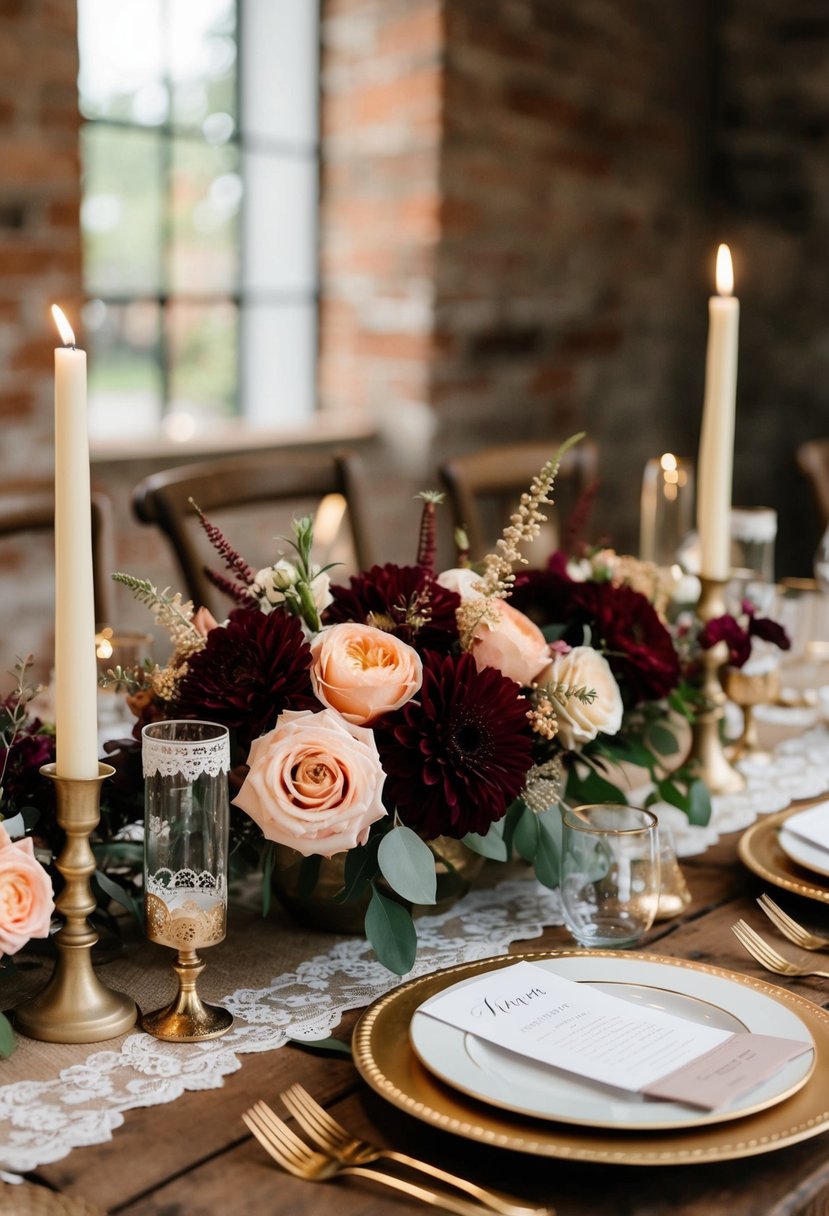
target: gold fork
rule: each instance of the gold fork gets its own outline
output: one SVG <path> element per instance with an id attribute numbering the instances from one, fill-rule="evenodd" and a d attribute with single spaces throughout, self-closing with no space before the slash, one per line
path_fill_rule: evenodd
<path id="1" fill-rule="evenodd" d="M 813 976 L 829 978 L 829 971 L 818 970 L 796 964 L 782 956 L 744 921 L 740 920 L 732 926 L 732 930 L 747 952 L 767 970 L 786 976 Z"/>
<path id="2" fill-rule="evenodd" d="M 829 949 L 829 939 L 810 932 L 780 908 L 769 896 L 764 893 L 756 901 L 766 915 L 784 936 L 803 949 L 811 951 Z"/>
<path id="3" fill-rule="evenodd" d="M 382 1160 L 392 1161 L 457 1188 L 486 1204 L 491 1211 L 506 1216 L 554 1216 L 551 1210 L 529 1207 L 481 1187 L 469 1180 L 459 1177 L 430 1164 L 393 1150 L 382 1149 L 351 1134 L 314 1100 L 300 1084 L 293 1084 L 280 1095 L 285 1106 L 311 1138 L 321 1149 L 347 1164 L 366 1164 Z"/>
<path id="4" fill-rule="evenodd" d="M 242 1114 L 242 1120 L 267 1153 L 287 1172 L 299 1178 L 314 1181 L 326 1181 L 341 1175 L 362 1177 L 458 1216 L 480 1216 L 491 1211 L 477 1203 L 417 1185 L 409 1181 L 371 1168 L 344 1164 L 331 1156 L 314 1150 L 297 1136 L 265 1103 L 260 1101 L 252 1108 Z"/>

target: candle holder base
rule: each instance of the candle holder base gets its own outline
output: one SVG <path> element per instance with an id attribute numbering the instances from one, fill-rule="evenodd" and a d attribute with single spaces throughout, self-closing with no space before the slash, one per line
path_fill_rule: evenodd
<path id="1" fill-rule="evenodd" d="M 99 938 L 86 919 L 97 906 L 88 881 L 96 866 L 88 838 L 99 821 L 100 789 L 103 780 L 115 771 L 110 765 L 100 764 L 98 776 L 87 780 L 63 778 L 56 774 L 54 764 L 41 767 L 41 773 L 55 782 L 57 797 L 57 821 L 66 833 L 66 843 L 56 865 L 65 880 L 65 886 L 56 902 L 56 908 L 66 920 L 54 939 L 59 955 L 52 976 L 41 992 L 12 1010 L 13 1023 L 21 1033 L 37 1040 L 71 1044 L 96 1042 L 116 1037 L 126 1032 L 136 1023 L 137 1009 L 131 998 L 104 985 L 94 971 L 90 952 Z"/>
<path id="2" fill-rule="evenodd" d="M 233 1026 L 233 1017 L 226 1009 L 203 1003 L 196 990 L 196 983 L 205 965 L 194 951 L 180 951 L 173 968 L 179 979 L 179 988 L 176 998 L 166 1007 L 144 1014 L 140 1019 L 141 1028 L 160 1040 L 175 1042 L 194 1042 L 220 1037 Z"/>

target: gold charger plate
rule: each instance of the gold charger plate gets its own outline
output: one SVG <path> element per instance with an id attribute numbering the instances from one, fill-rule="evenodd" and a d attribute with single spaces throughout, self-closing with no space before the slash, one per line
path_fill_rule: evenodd
<path id="1" fill-rule="evenodd" d="M 409 1042 L 409 1022 L 421 1002 L 466 977 L 525 959 L 529 961 L 571 955 L 620 958 L 619 951 L 572 950 L 535 952 L 485 959 L 449 968 L 404 984 L 372 1004 L 354 1028 L 353 1059 L 365 1082 L 386 1100 L 416 1118 L 441 1129 L 486 1144 L 536 1155 L 623 1165 L 685 1165 L 748 1157 L 793 1144 L 829 1129 L 829 1014 L 810 1002 L 764 981 L 696 962 L 649 954 L 624 952 L 624 957 L 646 962 L 656 962 L 720 976 L 762 992 L 791 1009 L 805 1023 L 814 1040 L 816 1061 L 813 1077 L 800 1091 L 769 1109 L 723 1124 L 665 1132 L 623 1132 L 571 1126 L 517 1115 L 474 1100 L 438 1081 L 418 1060 Z"/>
<path id="2" fill-rule="evenodd" d="M 798 865 L 783 851 L 778 838 L 778 831 L 786 819 L 804 810 L 801 804 L 759 819 L 743 833 L 738 843 L 738 855 L 745 866 L 761 878 L 773 885 L 803 897 L 824 903 L 829 903 L 829 881 L 821 885 L 815 873 Z"/>

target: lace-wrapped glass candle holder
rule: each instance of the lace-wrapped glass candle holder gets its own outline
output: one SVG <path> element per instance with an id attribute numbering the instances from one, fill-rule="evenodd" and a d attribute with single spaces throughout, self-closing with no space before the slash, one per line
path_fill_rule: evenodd
<path id="1" fill-rule="evenodd" d="M 230 766 L 228 729 L 217 724 L 195 721 L 167 721 L 150 724 L 143 729 L 142 759 L 145 782 L 145 906 L 147 935 L 152 941 L 178 950 L 174 967 L 179 983 L 178 995 L 170 1005 L 142 1016 L 141 1027 L 158 1038 L 178 1042 L 198 1041 L 219 1036 L 230 1028 L 233 1018 L 226 1010 L 203 1003 L 195 988 L 204 966 L 196 951 L 222 941 L 226 931 L 229 804 L 227 776 Z"/>

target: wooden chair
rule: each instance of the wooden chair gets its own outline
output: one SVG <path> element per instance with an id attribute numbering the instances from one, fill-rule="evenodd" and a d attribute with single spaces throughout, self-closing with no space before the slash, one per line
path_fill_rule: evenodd
<path id="1" fill-rule="evenodd" d="M 445 461 L 439 468 L 439 475 L 449 497 L 455 525 L 465 528 L 473 560 L 478 560 L 490 551 L 532 479 L 555 453 L 558 445 L 555 440 L 497 445 Z M 556 480 L 556 502 L 566 498 L 569 506 L 575 505 L 582 493 L 597 479 L 598 449 L 594 443 L 583 440 L 564 455 Z M 547 537 L 547 545 L 558 543 L 557 526 L 554 537 Z M 546 512 L 552 521 L 553 512 Z"/>
<path id="2" fill-rule="evenodd" d="M 5 482 L 0 490 L 0 537 L 11 537 L 20 533 L 54 531 L 54 484 L 52 478 Z M 92 541 L 95 614 L 97 626 L 111 624 L 113 620 L 111 575 L 114 568 L 114 534 L 112 505 L 108 496 L 94 489 L 91 494 Z"/>
<path id="3" fill-rule="evenodd" d="M 795 453 L 798 467 L 810 484 L 819 518 L 819 529 L 821 533 L 829 526 L 829 439 L 816 439 L 802 443 Z"/>
<path id="4" fill-rule="evenodd" d="M 359 461 L 352 453 L 323 454 L 294 454 L 264 452 L 185 465 L 151 475 L 133 489 L 133 511 L 140 522 L 158 527 L 172 549 L 183 580 L 183 589 L 194 604 L 206 606 L 218 616 L 227 614 L 228 602 L 206 577 L 204 541 L 191 498 L 213 523 L 216 512 L 269 504 L 312 501 L 315 505 L 329 494 L 341 494 L 346 501 L 355 559 L 359 568 L 372 564 Z M 217 557 L 210 565 L 217 570 L 221 564 Z"/>

